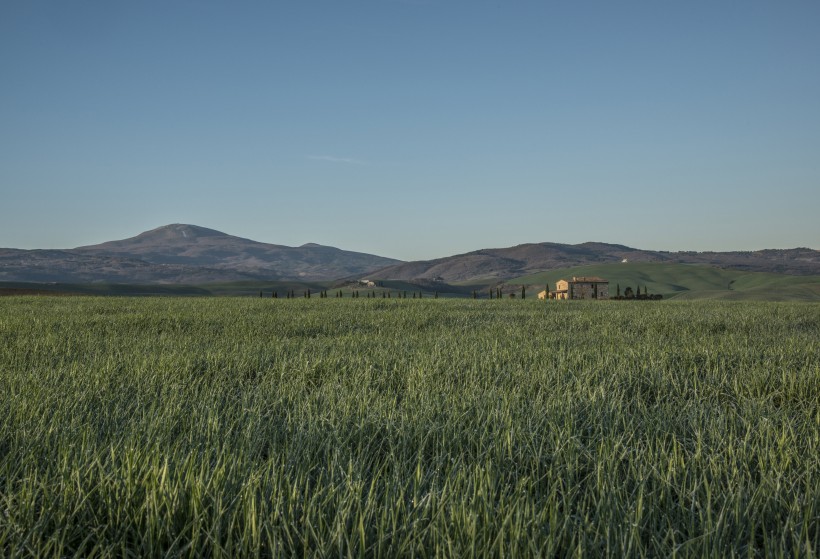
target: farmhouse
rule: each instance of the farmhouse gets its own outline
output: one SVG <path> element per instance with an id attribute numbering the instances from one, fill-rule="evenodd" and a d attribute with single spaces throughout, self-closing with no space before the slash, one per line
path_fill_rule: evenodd
<path id="1" fill-rule="evenodd" d="M 573 277 L 571 281 L 563 279 L 557 282 L 555 291 L 549 294 L 550 298 L 561 299 L 609 299 L 608 285 L 609 281 L 598 277 Z"/>

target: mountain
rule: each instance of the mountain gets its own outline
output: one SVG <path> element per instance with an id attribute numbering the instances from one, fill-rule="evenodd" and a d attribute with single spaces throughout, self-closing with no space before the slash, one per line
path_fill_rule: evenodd
<path id="1" fill-rule="evenodd" d="M 226 234 L 212 229 L 186 224 L 172 224 L 148 231 L 131 238 L 65 250 L 34 250 L 0 249 L 0 281 L 24 281 L 88 283 L 93 282 L 147 283 L 199 283 L 253 280 L 294 280 L 313 281 L 330 280 L 340 277 L 366 274 L 374 270 L 398 263 L 398 260 L 309 243 L 300 247 L 267 244 Z"/>
<path id="2" fill-rule="evenodd" d="M 630 262 L 657 262 L 703 264 L 735 270 L 780 273 L 796 275 L 820 275 L 820 251 L 804 248 L 747 252 L 673 252 L 640 250 L 621 245 L 593 242 L 571 245 L 544 242 L 520 245 L 508 248 L 486 249 L 434 260 L 400 263 L 372 273 L 373 277 L 385 280 L 435 280 L 447 282 L 470 282 L 508 279 L 547 270 L 593 264 L 616 263 L 626 260 Z"/>
<path id="3" fill-rule="evenodd" d="M 590 242 L 573 245 L 544 242 L 524 244 L 506 248 L 484 249 L 435 260 L 407 262 L 310 243 L 295 247 L 263 243 L 193 225 L 173 224 L 148 231 L 131 238 L 65 250 L 34 250 L 0 249 L 0 282 L 21 282 L 185 284 L 244 281 L 326 281 L 342 278 L 359 279 L 366 275 L 379 280 L 411 281 L 415 283 L 492 283 L 539 272 L 585 265 L 627 262 L 634 263 L 670 263 L 703 264 L 732 270 L 820 276 L 820 251 L 804 248 L 747 252 L 678 252 L 648 251 L 615 244 Z"/>

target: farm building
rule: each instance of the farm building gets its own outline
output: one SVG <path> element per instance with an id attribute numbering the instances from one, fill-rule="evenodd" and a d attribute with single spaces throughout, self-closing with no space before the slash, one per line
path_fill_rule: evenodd
<path id="1" fill-rule="evenodd" d="M 550 298 L 561 299 L 609 299 L 608 285 L 609 281 L 598 277 L 573 277 L 572 280 L 559 280 L 556 284 L 556 290 L 549 294 Z"/>

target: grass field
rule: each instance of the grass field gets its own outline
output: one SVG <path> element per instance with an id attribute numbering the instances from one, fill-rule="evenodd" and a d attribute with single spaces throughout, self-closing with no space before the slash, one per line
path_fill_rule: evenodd
<path id="1" fill-rule="evenodd" d="M 553 290 L 558 279 L 567 279 L 573 276 L 598 276 L 609 280 L 610 293 L 614 296 L 618 283 L 623 291 L 627 285 L 635 289 L 637 285 L 648 287 L 650 293 L 662 294 L 666 298 L 674 297 L 680 299 L 719 299 L 737 301 L 809 301 L 820 302 L 820 276 L 802 276 L 757 272 L 747 272 L 723 269 L 705 265 L 656 263 L 631 263 L 625 263 L 582 266 L 539 273 L 508 280 L 509 284 L 532 284 L 542 291 L 547 282 Z"/>
<path id="2" fill-rule="evenodd" d="M 820 532 L 820 304 L 663 301 L 659 303 L 345 299 L 5 297 L 0 308 L 0 557 L 438 556 L 817 557 Z"/>

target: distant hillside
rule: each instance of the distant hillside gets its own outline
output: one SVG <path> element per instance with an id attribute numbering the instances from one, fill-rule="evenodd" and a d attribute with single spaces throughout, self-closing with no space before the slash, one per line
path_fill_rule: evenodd
<path id="1" fill-rule="evenodd" d="M 662 294 L 665 298 L 686 299 L 764 300 L 779 301 L 820 301 L 820 276 L 799 276 L 761 272 L 747 272 L 723 269 L 700 264 L 638 263 L 610 264 L 581 266 L 538 273 L 510 279 L 506 283 L 514 285 L 531 285 L 533 290 L 541 291 L 547 283 L 552 290 L 559 279 L 568 279 L 574 276 L 600 276 L 610 281 L 610 294 L 614 296 L 619 285 L 622 293 L 626 286 L 648 288 L 650 293 Z"/>
<path id="2" fill-rule="evenodd" d="M 536 243 L 496 249 L 485 249 L 434 260 L 402 263 L 374 272 L 373 276 L 382 279 L 408 280 L 423 279 L 430 280 L 439 279 L 446 282 L 477 282 L 507 279 L 546 270 L 593 264 L 618 263 L 625 259 L 632 263 L 650 262 L 703 264 L 737 270 L 792 274 L 797 275 L 820 275 L 820 251 L 804 248 L 747 252 L 670 252 L 641 250 L 620 245 L 601 243 L 585 243 L 574 245 L 551 243 Z"/>
<path id="3" fill-rule="evenodd" d="M 149 231 L 132 238 L 66 250 L 32 250 L 0 249 L 0 281 L 25 281 L 82 283 L 95 282 L 144 283 L 181 283 L 194 284 L 228 281 L 285 280 L 317 281 L 367 273 L 400 262 L 394 259 L 313 244 L 294 247 L 262 243 L 193 225 L 173 224 Z"/>
<path id="4" fill-rule="evenodd" d="M 820 251 L 804 248 L 747 252 L 670 252 L 642 250 L 621 245 L 593 242 L 571 245 L 545 242 L 525 244 L 506 248 L 484 249 L 435 260 L 408 262 L 311 243 L 296 247 L 262 243 L 194 225 L 172 224 L 148 231 L 131 238 L 65 250 L 34 250 L 0 249 L 0 282 L 116 283 L 121 284 L 199 284 L 226 282 L 268 282 L 273 281 L 324 282 L 342 279 L 356 280 L 365 277 L 387 281 L 406 282 L 425 289 L 458 293 L 467 285 L 488 285 L 539 272 L 573 267 L 619 263 L 626 259 L 629 263 L 702 264 L 724 269 L 797 275 L 820 275 Z"/>

